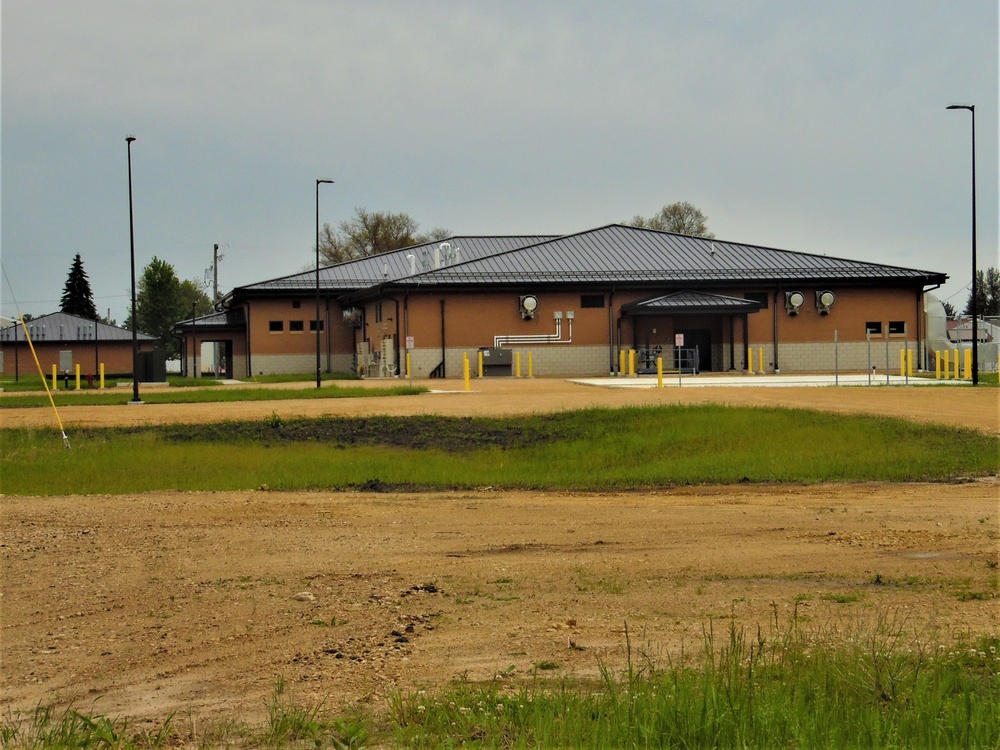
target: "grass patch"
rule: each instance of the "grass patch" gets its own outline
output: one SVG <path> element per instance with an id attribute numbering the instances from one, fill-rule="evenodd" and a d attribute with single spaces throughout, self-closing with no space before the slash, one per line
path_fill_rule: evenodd
<path id="1" fill-rule="evenodd" d="M 43 707 L 27 712 L 10 712 L 0 719 L 0 747 L 45 748 L 276 747 L 398 747 L 561 748 L 570 747 L 717 748 L 963 747 L 988 748 L 1000 746 L 1000 639 L 994 636 L 943 644 L 925 641 L 907 632 L 904 624 L 883 616 L 872 626 L 808 631 L 798 618 L 782 626 L 775 621 L 749 629 L 734 625 L 717 634 L 712 620 L 706 624 L 700 650 L 662 659 L 653 646 L 635 647 L 625 626 L 625 662 L 619 670 L 599 661 L 600 679 L 595 681 L 553 676 L 560 666 L 552 661 L 537 661 L 523 683 L 516 683 L 514 664 L 483 685 L 462 680 L 442 690 L 396 694 L 386 714 L 358 712 L 345 717 L 331 714 L 323 704 L 305 705 L 292 698 L 282 677 L 265 703 L 267 717 L 257 726 L 229 720 L 201 728 L 194 719 L 177 721 L 173 714 L 151 730 L 134 730 L 126 720 Z"/>
<path id="2" fill-rule="evenodd" d="M 70 431 L 71 450 L 66 450 L 56 430 L 5 430 L 0 433 L 0 473 L 6 494 L 53 494 L 124 493 L 171 489 L 209 491 L 266 488 L 274 490 L 359 489 L 378 491 L 490 487 L 522 489 L 623 490 L 691 484 L 948 480 L 996 473 L 999 439 L 979 432 L 868 416 L 818 414 L 803 410 L 700 405 L 591 410 L 501 419 L 427 417 L 333 418 L 287 420 L 277 417 L 238 423 Z"/>
<path id="3" fill-rule="evenodd" d="M 206 403 L 219 402 L 264 401 L 373 397 L 384 397 L 424 393 L 428 390 L 422 387 L 402 386 L 390 388 L 367 388 L 363 386 L 328 386 L 321 389 L 279 389 L 242 388 L 237 385 L 211 388 L 147 389 L 140 391 L 140 397 L 143 402 L 153 404 Z M 97 406 L 125 405 L 131 401 L 132 393 L 130 389 L 110 390 L 52 391 L 52 397 L 57 407 L 75 405 Z M 35 393 L 23 395 L 3 395 L 0 399 L 0 408 L 25 408 L 50 407 L 48 395 Z M 203 381 L 198 386 L 210 382 L 216 386 L 220 385 L 218 381 Z"/>
<path id="4" fill-rule="evenodd" d="M 999 439 L 978 432 L 868 416 L 837 416 L 790 409 L 765 409 L 702 405 L 593 410 L 501 419 L 427 417 L 331 418 L 286 420 L 276 416 L 254 422 L 70 431 L 71 450 L 65 450 L 56 430 L 5 430 L 0 433 L 0 472 L 6 494 L 74 494 L 139 492 L 168 489 L 213 491 L 265 488 L 276 490 L 345 489 L 396 491 L 411 489 L 453 489 L 489 486 L 514 489 L 623 490 L 692 484 L 901 481 L 932 481 L 996 473 Z M 761 438 L 780 434 L 781 440 Z"/>
<path id="5" fill-rule="evenodd" d="M 462 684 L 442 693 L 399 696 L 395 702 L 389 727 L 398 746 L 422 748 L 470 745 L 477 747 L 757 747 L 835 748 L 844 747 L 995 747 L 1000 739 L 1000 684 L 996 681 L 998 639 L 989 638 L 944 649 L 908 638 L 897 624 L 883 619 L 871 630 L 805 633 L 797 621 L 782 630 L 773 625 L 750 632 L 732 625 L 720 639 L 708 624 L 701 653 L 688 659 L 683 656 L 661 665 L 653 654 L 627 644 L 627 665 L 619 673 L 602 664 L 600 683 L 539 681 L 515 691 L 495 682 L 484 685 Z"/>

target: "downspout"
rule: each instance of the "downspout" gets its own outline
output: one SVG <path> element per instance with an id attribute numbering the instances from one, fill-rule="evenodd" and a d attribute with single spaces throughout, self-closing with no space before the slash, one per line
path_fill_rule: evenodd
<path id="1" fill-rule="evenodd" d="M 749 313 L 743 313 L 743 352 L 745 357 L 749 349 Z M 750 364 L 749 360 L 744 360 L 744 365 L 743 370 L 748 372 Z"/>
<path id="2" fill-rule="evenodd" d="M 778 315 L 778 307 L 780 287 L 774 292 L 773 319 L 773 362 L 775 374 L 780 374 L 779 355 L 778 356 L 779 346 Z"/>
<path id="3" fill-rule="evenodd" d="M 403 363 L 400 358 L 400 318 L 399 313 L 400 307 L 398 299 L 389 297 L 389 300 L 394 302 L 395 308 L 395 340 L 394 344 L 395 352 L 395 359 L 397 370 L 397 377 L 399 377 L 402 370 Z"/>
<path id="4" fill-rule="evenodd" d="M 622 322 L 624 319 L 624 314 L 618 316 L 616 323 L 616 347 L 619 352 L 621 351 L 622 341 Z M 622 374 L 620 368 L 616 371 L 619 376 Z M 618 363 L 620 366 L 620 358 Z"/>
<path id="5" fill-rule="evenodd" d="M 408 303 L 408 298 L 409 296 L 408 291 L 404 291 L 403 314 L 403 333 L 404 339 L 408 339 L 409 337 Z M 403 371 L 401 367 L 401 375 Z M 406 374 L 410 376 L 410 373 Z M 405 366 L 405 361 L 403 364 Z"/>
<path id="6" fill-rule="evenodd" d="M 446 301 L 443 299 L 440 300 L 441 322 L 441 346 L 442 362 L 441 366 L 442 370 L 442 378 L 446 378 L 446 355 L 445 322 L 445 307 Z"/>
<path id="7" fill-rule="evenodd" d="M 251 329 L 250 310 L 249 302 L 245 302 L 243 306 L 245 314 L 245 328 L 246 370 L 245 377 L 252 377 L 253 371 L 251 357 L 251 340 L 250 333 Z"/>
<path id="8" fill-rule="evenodd" d="M 615 373 L 616 360 L 614 346 L 614 322 L 613 311 L 614 289 L 613 286 L 608 295 L 608 311 L 609 343 L 609 372 L 614 377 Z"/>
<path id="9" fill-rule="evenodd" d="M 734 316 L 730 315 L 729 320 L 730 324 L 729 328 L 730 358 L 730 371 L 735 371 L 735 340 L 734 342 L 735 334 L 735 323 Z"/>
<path id="10" fill-rule="evenodd" d="M 328 295 L 325 299 L 325 318 L 323 325 L 326 341 L 326 372 L 331 372 L 331 332 L 330 309 L 330 299 Z M 320 331 L 316 331 L 317 336 L 321 335 Z M 316 324 L 319 325 L 319 320 Z"/>

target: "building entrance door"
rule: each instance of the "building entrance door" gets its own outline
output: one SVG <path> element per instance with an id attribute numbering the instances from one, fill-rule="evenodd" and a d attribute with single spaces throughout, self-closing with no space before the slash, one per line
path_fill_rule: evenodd
<path id="1" fill-rule="evenodd" d="M 712 342 L 711 331 L 707 329 L 678 329 L 675 333 L 683 335 L 683 350 L 690 350 L 697 349 L 698 353 L 697 367 L 699 372 L 712 372 Z M 681 363 L 677 361 L 677 355 L 675 355 L 674 369 L 678 369 Z M 686 367 L 690 367 L 689 363 L 685 363 Z"/>

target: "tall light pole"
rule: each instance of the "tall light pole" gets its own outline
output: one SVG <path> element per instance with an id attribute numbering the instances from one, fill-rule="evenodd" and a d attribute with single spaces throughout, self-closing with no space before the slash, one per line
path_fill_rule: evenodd
<path id="1" fill-rule="evenodd" d="M 975 144 L 975 105 L 951 105 L 946 108 L 952 110 L 969 110 L 972 116 L 972 278 L 971 293 L 972 299 L 971 304 L 972 326 L 972 386 L 978 385 L 978 335 L 977 312 L 977 248 L 976 219 L 976 167 Z"/>
<path id="2" fill-rule="evenodd" d="M 137 139 L 133 136 L 127 136 L 128 164 L 129 217 L 131 274 L 131 317 L 133 360 L 132 364 L 133 376 L 133 398 L 131 403 L 136 404 L 142 403 L 139 395 L 138 376 L 138 356 L 136 282 L 133 202 L 131 154 L 131 144 Z"/>
<path id="3" fill-rule="evenodd" d="M 321 386 L 321 338 L 320 321 L 321 317 L 320 306 L 320 262 L 319 239 L 320 230 L 319 211 L 319 184 L 333 184 L 335 181 L 324 179 L 316 179 L 316 185 L 315 202 L 316 212 L 315 281 L 316 308 L 315 325 L 316 347 L 316 386 L 318 390 Z"/>

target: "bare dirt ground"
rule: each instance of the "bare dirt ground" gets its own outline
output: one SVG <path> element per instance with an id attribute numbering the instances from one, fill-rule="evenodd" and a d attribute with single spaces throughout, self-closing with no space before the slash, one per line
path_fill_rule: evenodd
<path id="1" fill-rule="evenodd" d="M 699 649 L 705 626 L 788 624 L 794 614 L 809 628 L 849 630 L 888 617 L 922 637 L 949 642 L 958 636 L 998 633 L 997 579 L 1000 483 L 995 479 L 949 484 L 704 487 L 645 493 L 566 494 L 484 491 L 404 495 L 352 493 L 153 493 L 136 496 L 2 497 L 2 657 L 0 705 L 16 709 L 52 703 L 155 722 L 173 711 L 186 722 L 231 718 L 258 721 L 280 675 L 298 701 L 383 706 L 393 691 L 439 686 L 457 677 L 510 681 L 538 676 L 595 675 L 600 662 L 619 667 L 624 659 L 626 622 L 633 646 L 666 656 Z M 886 414 L 998 432 L 997 389 L 939 388 L 857 388 L 604 390 L 552 381 L 508 381 L 473 383 L 474 390 L 412 397 L 177 406 L 71 407 L 59 410 L 67 427 L 87 425 L 333 414 L 506 414 L 596 406 L 713 401 Z M 3 410 L 3 426 L 49 424 L 51 411 Z"/>

